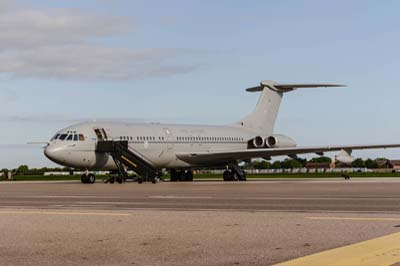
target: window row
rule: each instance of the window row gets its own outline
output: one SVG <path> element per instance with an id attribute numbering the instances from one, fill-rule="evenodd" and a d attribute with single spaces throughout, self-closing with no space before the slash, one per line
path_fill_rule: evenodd
<path id="1" fill-rule="evenodd" d="M 244 140 L 243 138 L 239 137 L 177 137 L 177 140 L 180 141 L 214 141 L 231 142 L 240 142 Z"/>
<path id="2" fill-rule="evenodd" d="M 239 137 L 190 137 L 192 136 L 186 137 L 179 137 L 181 136 L 177 137 L 176 138 L 177 141 L 206 141 L 213 142 L 211 141 L 230 142 L 243 142 L 245 138 Z M 136 139 L 138 141 L 163 141 L 166 139 L 162 136 L 157 137 L 153 136 L 137 136 Z M 122 140 L 133 141 L 135 138 L 131 136 L 120 136 L 121 141 Z"/>
<path id="3" fill-rule="evenodd" d="M 79 134 L 71 133 L 67 134 L 63 133 L 65 134 L 56 134 L 51 140 L 51 141 L 55 140 L 68 141 L 84 141 L 85 139 L 84 135 L 83 134 Z"/>
<path id="4" fill-rule="evenodd" d="M 156 140 L 160 141 L 164 141 L 164 137 L 162 136 L 157 137 L 153 136 L 138 136 L 137 135 L 136 140 L 141 141 L 146 141 L 144 140 L 151 141 L 156 141 Z M 129 140 L 127 141 L 132 140 L 130 141 L 134 140 L 134 137 L 130 136 L 121 136 L 120 139 L 123 140 Z"/>

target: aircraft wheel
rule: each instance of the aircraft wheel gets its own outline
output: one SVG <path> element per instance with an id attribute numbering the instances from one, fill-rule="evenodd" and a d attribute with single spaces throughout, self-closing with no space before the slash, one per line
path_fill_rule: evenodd
<path id="1" fill-rule="evenodd" d="M 186 179 L 186 181 L 193 181 L 193 172 L 189 170 L 185 173 Z"/>
<path id="2" fill-rule="evenodd" d="M 225 172 L 224 170 L 223 176 L 223 180 L 226 181 L 233 181 L 234 177 L 232 172 L 228 170 L 226 170 Z"/>
<path id="3" fill-rule="evenodd" d="M 143 179 L 142 178 L 138 178 L 137 180 L 138 184 L 142 184 L 143 183 Z"/>
<path id="4" fill-rule="evenodd" d="M 93 184 L 94 182 L 95 184 L 96 177 L 95 179 L 95 175 L 91 174 L 86 177 L 87 183 Z"/>
<path id="5" fill-rule="evenodd" d="M 117 177 L 116 180 L 119 184 L 122 184 L 123 180 L 123 178 L 121 177 Z"/>
<path id="6" fill-rule="evenodd" d="M 176 170 L 175 169 L 171 169 L 170 172 L 170 182 L 174 182 L 178 181 L 178 174 Z"/>
<path id="7" fill-rule="evenodd" d="M 178 173 L 179 181 L 183 182 L 186 181 L 187 176 L 185 171 L 181 171 L 179 172 Z"/>
<path id="8" fill-rule="evenodd" d="M 83 183 L 87 183 L 87 176 L 86 175 L 82 175 L 81 178 L 81 182 Z"/>

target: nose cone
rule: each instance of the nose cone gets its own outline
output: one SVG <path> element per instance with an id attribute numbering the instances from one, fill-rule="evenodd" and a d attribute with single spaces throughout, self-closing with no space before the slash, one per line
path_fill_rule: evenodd
<path id="1" fill-rule="evenodd" d="M 45 148 L 44 153 L 46 157 L 54 162 L 61 164 L 65 159 L 62 152 L 60 147 L 57 147 L 53 145 L 49 145 Z"/>

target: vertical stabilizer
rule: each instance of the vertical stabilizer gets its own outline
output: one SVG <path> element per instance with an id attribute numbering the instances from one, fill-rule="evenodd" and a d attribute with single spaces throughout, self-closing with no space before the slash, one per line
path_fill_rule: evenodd
<path id="1" fill-rule="evenodd" d="M 274 126 L 279 109 L 283 94 L 284 93 L 274 88 L 275 82 L 271 81 L 262 81 L 259 87 L 248 88 L 247 91 L 251 92 L 255 92 L 262 91 L 254 111 L 245 117 L 235 124 L 236 125 L 255 132 L 260 135 L 267 136 L 273 133 Z"/>
<path id="2" fill-rule="evenodd" d="M 299 88 L 335 87 L 341 87 L 344 85 L 334 84 L 281 84 L 271 81 L 262 81 L 259 86 L 246 89 L 249 92 L 261 92 L 261 94 L 255 109 L 252 113 L 243 118 L 238 122 L 233 125 L 239 127 L 253 131 L 261 136 L 267 136 L 273 133 L 273 130 L 280 106 L 281 101 L 284 93 L 292 91 Z"/>

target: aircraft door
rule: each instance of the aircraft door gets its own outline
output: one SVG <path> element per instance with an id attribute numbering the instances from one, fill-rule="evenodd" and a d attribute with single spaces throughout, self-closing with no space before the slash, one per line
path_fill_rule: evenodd
<path id="1" fill-rule="evenodd" d="M 104 141 L 108 139 L 108 135 L 105 129 L 103 128 L 95 128 L 94 131 L 96 135 L 98 141 Z"/>
<path id="2" fill-rule="evenodd" d="M 173 150 L 174 146 L 174 137 L 170 129 L 166 128 L 164 128 L 166 142 L 167 146 L 167 150 L 170 151 L 168 150 Z"/>

